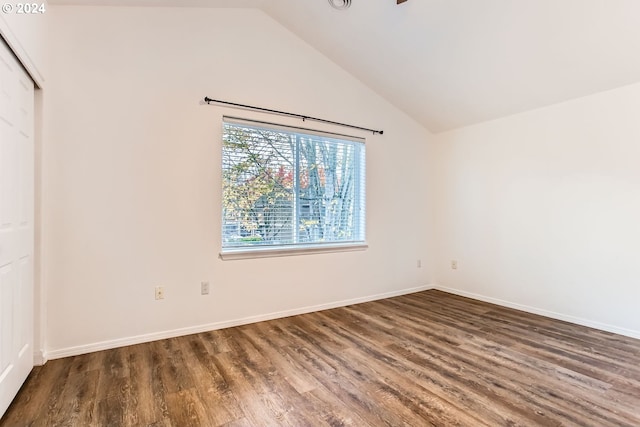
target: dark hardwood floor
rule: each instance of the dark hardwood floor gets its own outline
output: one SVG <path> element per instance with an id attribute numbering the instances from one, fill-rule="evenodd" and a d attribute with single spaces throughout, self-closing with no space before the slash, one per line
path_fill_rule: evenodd
<path id="1" fill-rule="evenodd" d="M 0 426 L 418 426 L 640 426 L 640 341 L 435 291 L 427 291 L 405 296 L 277 320 L 50 361 L 43 367 L 36 367 L 2 420 Z"/>

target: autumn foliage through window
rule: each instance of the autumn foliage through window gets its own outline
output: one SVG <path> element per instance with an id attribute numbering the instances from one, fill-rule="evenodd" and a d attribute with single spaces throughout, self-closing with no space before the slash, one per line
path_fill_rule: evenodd
<path id="1" fill-rule="evenodd" d="M 223 195 L 222 248 L 229 251 L 258 248 L 283 248 L 338 244 L 363 243 L 365 239 L 365 147 L 361 140 L 341 138 L 316 132 L 235 120 L 225 119 L 223 135 Z"/>

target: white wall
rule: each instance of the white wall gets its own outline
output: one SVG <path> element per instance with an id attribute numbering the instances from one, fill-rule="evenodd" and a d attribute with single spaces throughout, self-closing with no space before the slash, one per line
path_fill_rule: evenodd
<path id="1" fill-rule="evenodd" d="M 438 253 L 435 270 L 438 284 L 459 293 L 490 300 L 585 324 L 640 337 L 640 280 L 640 88 L 640 83 L 616 90 L 439 135 L 437 139 L 437 177 L 436 214 Z M 450 268 L 451 259 L 459 262 L 457 271 Z"/>
<path id="2" fill-rule="evenodd" d="M 53 60 L 46 104 L 48 133 L 44 162 L 43 212 L 46 222 L 43 247 L 48 295 L 47 346 L 51 358 L 169 334 L 181 333 L 241 319 L 405 290 L 432 283 L 430 192 L 424 188 L 431 162 L 432 138 L 428 132 L 260 11 L 235 9 L 103 8 L 57 6 L 51 8 L 52 31 L 49 46 Z M 221 114 L 225 113 L 254 118 L 256 114 L 200 104 L 204 95 L 384 129 L 384 136 L 367 135 L 368 251 L 240 261 L 219 261 L 221 176 L 220 167 Z M 200 296 L 200 281 L 211 281 L 212 295 Z M 166 300 L 154 301 L 154 286 L 165 286 Z M 416 259 L 422 259 L 422 268 L 416 268 Z"/>

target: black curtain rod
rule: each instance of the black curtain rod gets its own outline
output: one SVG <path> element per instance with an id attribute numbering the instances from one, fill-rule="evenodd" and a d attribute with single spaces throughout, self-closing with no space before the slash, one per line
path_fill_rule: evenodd
<path id="1" fill-rule="evenodd" d="M 376 130 L 357 126 L 309 116 L 292 113 L 270 109 L 248 105 L 213 99 L 205 96 L 204 100 L 207 104 L 214 103 L 229 105 L 242 108 L 281 115 L 303 119 L 303 121 L 310 120 L 318 122 L 336 125 L 370 132 L 374 134 L 383 134 L 383 130 Z"/>

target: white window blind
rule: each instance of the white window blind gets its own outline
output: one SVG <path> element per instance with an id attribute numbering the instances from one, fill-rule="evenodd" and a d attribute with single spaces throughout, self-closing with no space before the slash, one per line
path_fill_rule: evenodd
<path id="1" fill-rule="evenodd" d="M 362 245 L 365 241 L 365 145 L 362 139 L 225 117 L 223 124 L 222 170 L 223 174 L 222 227 L 222 254 L 256 250 L 306 249 L 328 246 Z"/>

